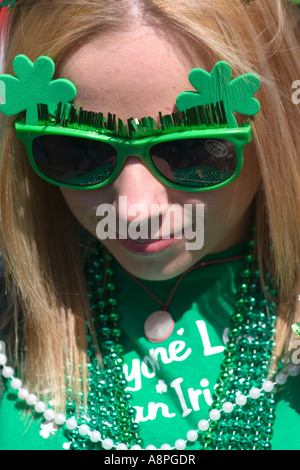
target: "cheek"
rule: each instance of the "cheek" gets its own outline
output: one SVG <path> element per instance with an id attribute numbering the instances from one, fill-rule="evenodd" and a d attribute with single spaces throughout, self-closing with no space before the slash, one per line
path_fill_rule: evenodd
<path id="1" fill-rule="evenodd" d="M 95 224 L 97 207 L 103 202 L 103 191 L 99 190 L 75 190 L 64 188 L 60 188 L 60 189 L 65 200 L 70 209 L 76 218 L 84 225 L 88 222 L 94 221 Z"/>
<path id="2" fill-rule="evenodd" d="M 245 147 L 243 168 L 236 180 L 226 187 L 225 187 L 223 192 L 219 194 L 220 203 L 218 208 L 223 208 L 227 214 L 227 217 L 234 218 L 241 217 L 247 211 L 255 196 L 260 185 L 261 177 L 258 160 L 255 154 L 254 146 L 251 144 Z"/>

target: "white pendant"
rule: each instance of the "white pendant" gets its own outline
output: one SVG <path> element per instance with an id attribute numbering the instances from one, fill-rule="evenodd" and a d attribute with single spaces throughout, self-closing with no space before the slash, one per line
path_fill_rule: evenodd
<path id="1" fill-rule="evenodd" d="M 170 336 L 173 331 L 174 327 L 174 322 L 171 316 L 168 312 L 164 310 L 159 311 L 155 312 L 150 315 L 145 322 L 144 326 L 144 330 L 146 338 L 151 342 L 157 343 L 166 340 Z"/>

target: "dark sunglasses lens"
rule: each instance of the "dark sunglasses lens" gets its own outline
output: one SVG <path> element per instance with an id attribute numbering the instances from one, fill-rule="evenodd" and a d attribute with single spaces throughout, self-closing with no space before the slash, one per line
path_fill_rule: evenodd
<path id="1" fill-rule="evenodd" d="M 110 145 L 104 142 L 77 137 L 73 137 L 57 135 L 44 135 L 34 138 L 32 145 L 32 151 L 35 163 L 41 173 L 53 181 L 67 185 L 87 186 L 104 182 L 112 173 L 115 167 L 117 160 L 117 155 L 115 149 Z"/>
<path id="2" fill-rule="evenodd" d="M 236 152 L 233 144 L 229 141 L 223 139 L 207 138 L 196 138 L 194 139 L 182 139 L 163 142 L 152 146 L 150 150 L 151 157 L 154 164 L 160 173 L 170 181 L 186 187 L 202 188 L 206 188 L 223 183 L 230 179 L 235 172 L 236 168 Z"/>

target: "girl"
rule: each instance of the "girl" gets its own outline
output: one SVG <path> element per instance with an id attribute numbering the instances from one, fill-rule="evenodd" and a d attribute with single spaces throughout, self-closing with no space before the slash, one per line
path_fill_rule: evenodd
<path id="1" fill-rule="evenodd" d="M 240 0 L 79 0 L 21 0 L 5 12 L 2 23 L 5 42 L 5 74 L 1 77 L 7 92 L 0 110 L 13 117 L 1 116 L 1 247 L 3 255 L 5 294 L 1 316 L 3 390 L 0 408 L 0 448 L 5 449 L 234 449 L 299 449 L 298 355 L 291 326 L 298 318 L 300 240 L 298 226 L 300 198 L 298 152 L 299 144 L 299 108 L 292 100 L 300 70 L 296 5 L 280 0 L 255 0 L 248 4 Z M 51 69 L 50 57 L 55 63 L 55 79 L 73 93 L 75 108 L 131 120 L 132 133 L 120 142 L 121 126 L 99 124 L 108 140 L 92 135 L 88 118 L 77 136 L 60 122 L 50 123 L 51 108 L 39 108 L 39 120 L 29 122 L 29 105 L 38 89 L 39 64 Z M 215 115 L 209 125 L 212 135 L 198 131 L 196 145 L 189 135 L 182 150 L 175 123 L 161 134 L 160 115 L 187 111 L 183 105 L 204 90 L 213 97 Z M 233 110 L 253 116 L 250 127 L 241 115 L 235 115 L 239 126 L 224 124 L 224 115 L 216 100 L 218 86 L 223 92 L 230 64 L 233 77 L 245 76 L 255 110 L 247 112 L 241 85 L 224 95 L 226 119 L 229 104 L 238 103 Z M 204 219 L 204 242 L 192 250 L 181 217 L 189 209 L 191 231 L 198 236 Z M 10 98 L 9 74 L 23 79 L 23 87 Z M 145 128 L 137 138 L 133 128 L 141 123 L 153 137 L 153 148 L 144 140 Z M 165 234 L 163 220 L 168 208 L 177 208 Z M 158 230 L 143 238 L 136 227 L 147 228 L 156 221 Z M 188 152 L 201 156 L 201 166 L 197 167 Z M 232 129 L 245 137 L 244 145 L 234 138 Z M 135 203 L 145 210 L 136 222 Z M 103 219 L 115 236 L 105 237 Z M 104 208 L 116 218 L 105 219 Z M 210 158 L 203 161 L 203 145 Z M 96 185 L 88 178 L 92 169 Z M 211 117 L 211 107 L 202 112 Z M 92 156 L 98 164 L 91 168 Z M 119 172 L 112 170 L 123 162 Z"/>

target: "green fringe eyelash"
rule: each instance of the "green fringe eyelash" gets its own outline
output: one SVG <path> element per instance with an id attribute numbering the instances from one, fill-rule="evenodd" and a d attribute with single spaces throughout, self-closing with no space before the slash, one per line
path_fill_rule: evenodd
<path id="1" fill-rule="evenodd" d="M 222 128 L 229 128 L 224 107 L 223 102 L 218 103 L 194 107 L 183 112 L 178 112 L 167 115 L 163 115 L 159 112 L 159 125 L 152 117 L 145 117 L 141 119 L 135 119 L 131 118 L 125 123 L 109 112 L 105 117 L 103 113 L 95 113 L 90 111 L 86 111 L 81 108 L 77 110 L 74 105 L 69 103 L 65 104 L 59 103 L 55 112 L 50 112 L 49 107 L 44 104 L 38 104 L 38 117 L 39 125 L 44 126 L 57 126 L 106 134 L 123 138 L 136 139 L 156 135 L 193 129 Z"/>
<path id="2" fill-rule="evenodd" d="M 32 125 L 56 125 L 73 127 L 84 126 L 95 131 L 109 133 L 119 136 L 136 138 L 156 134 L 194 128 L 207 128 L 225 126 L 232 128 L 238 128 L 235 113 L 253 116 L 259 111 L 260 105 L 257 99 L 253 96 L 260 87 L 260 79 L 256 73 L 246 73 L 233 79 L 231 67 L 227 62 L 218 61 L 210 72 L 200 68 L 193 68 L 189 74 L 189 80 L 195 91 L 183 91 L 176 97 L 176 105 L 178 112 L 165 116 L 160 115 L 160 122 L 158 126 L 152 117 L 137 119 L 131 118 L 125 123 L 111 114 L 105 118 L 102 113 L 85 112 L 81 109 L 77 111 L 72 103 L 77 93 L 75 85 L 69 80 L 61 78 L 53 79 L 55 71 L 55 63 L 50 57 L 41 56 L 34 63 L 25 55 L 20 54 L 13 59 L 13 67 L 16 76 L 6 74 L 0 75 L 0 95 L 3 99 L 0 109 L 3 113 L 9 116 L 26 111 L 25 124 Z"/>

